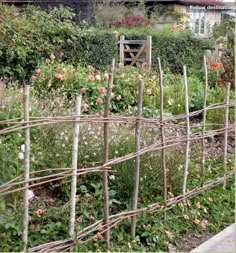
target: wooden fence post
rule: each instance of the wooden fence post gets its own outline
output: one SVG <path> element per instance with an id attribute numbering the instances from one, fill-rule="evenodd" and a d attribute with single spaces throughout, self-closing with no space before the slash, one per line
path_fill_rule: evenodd
<path id="1" fill-rule="evenodd" d="M 113 33 L 113 37 L 115 41 L 115 51 L 117 54 L 117 49 L 118 45 L 117 44 L 119 37 L 119 32 L 115 31 Z"/>
<path id="2" fill-rule="evenodd" d="M 184 81 L 184 87 L 185 101 L 185 105 L 186 123 L 187 136 L 186 149 L 185 165 L 184 172 L 183 189 L 183 195 L 187 194 L 186 193 L 187 178 L 188 174 L 189 155 L 190 153 L 190 140 L 189 142 L 190 134 L 190 127 L 189 110 L 188 92 L 188 88 L 187 75 L 186 66 L 183 67 Z"/>
<path id="3" fill-rule="evenodd" d="M 146 58 L 148 69 L 151 70 L 152 62 L 152 36 L 147 36 L 146 47 Z"/>
<path id="4" fill-rule="evenodd" d="M 203 106 L 203 117 L 202 136 L 204 136 L 205 132 L 206 118 L 207 112 L 206 107 L 207 97 L 208 79 L 208 75 L 207 62 L 206 55 L 204 55 L 204 68 L 205 76 L 204 89 Z M 201 185 L 202 187 L 204 183 L 205 165 L 205 138 L 202 138 L 202 156 L 201 179 Z"/>
<path id="5" fill-rule="evenodd" d="M 163 72 L 162 70 L 160 58 L 158 58 L 158 65 L 160 78 L 159 79 L 160 97 L 160 118 L 161 136 L 162 146 L 164 147 L 165 145 L 165 129 L 163 119 L 164 121 L 164 99 L 163 80 Z M 163 173 L 163 198 L 166 205 L 167 197 L 167 174 L 166 165 L 165 152 L 165 148 L 164 148 L 161 150 L 161 154 Z M 166 210 L 164 213 L 164 221 L 166 218 Z"/>
<path id="6" fill-rule="evenodd" d="M 120 36 L 120 63 L 124 64 L 124 43 L 121 43 L 125 40 L 125 36 L 121 35 L 123 36 Z"/>
<path id="7" fill-rule="evenodd" d="M 143 94 L 144 87 L 144 83 L 141 79 L 139 83 L 138 103 L 138 109 L 136 125 L 135 130 L 135 153 L 138 153 L 140 149 L 140 136 L 141 124 L 139 119 L 142 115 Z M 132 210 L 136 210 L 137 208 L 138 198 L 139 188 L 139 184 L 140 164 L 140 156 L 136 156 L 135 161 L 134 181 L 133 195 L 132 204 Z M 133 216 L 131 222 L 131 234 L 132 238 L 135 238 L 136 226 L 136 216 Z"/>
<path id="8" fill-rule="evenodd" d="M 228 136 L 229 118 L 229 107 L 230 89 L 231 84 L 230 82 L 226 82 L 226 89 L 225 106 L 224 124 L 225 129 L 224 140 L 224 172 L 226 177 L 227 167 L 227 160 L 228 142 Z M 224 181 L 224 189 L 226 186 L 226 178 Z"/>
<path id="9" fill-rule="evenodd" d="M 3 102 L 3 94 L 5 86 L 5 84 L 0 78 L 0 108 L 2 106 Z"/>
<path id="10" fill-rule="evenodd" d="M 105 170 L 103 173 L 103 179 L 104 199 L 104 223 L 108 226 L 109 222 L 109 196 L 108 177 L 108 172 Z M 112 62 L 112 64 L 111 69 L 109 75 L 108 85 L 106 101 L 104 113 L 104 118 L 108 118 L 109 117 L 110 103 L 113 81 L 113 74 L 115 66 L 115 60 L 113 57 Z M 105 121 L 104 126 L 104 164 L 108 162 L 109 156 L 109 135 L 108 131 L 109 123 Z M 106 245 L 107 250 L 110 250 L 110 231 L 109 227 L 107 227 L 107 229 L 105 233 Z"/>
<path id="11" fill-rule="evenodd" d="M 77 174 L 78 152 L 79 132 L 79 126 L 80 126 L 78 122 L 76 122 L 78 120 L 80 119 L 81 109 L 81 102 L 82 98 L 81 95 L 77 95 L 75 101 L 75 109 L 74 114 L 75 118 L 74 118 L 76 121 L 74 122 L 73 136 L 72 157 L 72 175 L 71 182 L 70 211 L 70 218 L 69 231 L 69 235 L 72 240 L 75 240 L 75 228 L 74 230 L 75 224 L 75 217 L 76 201 L 77 181 Z M 73 247 L 70 249 L 73 250 Z"/>
<path id="12" fill-rule="evenodd" d="M 24 163 L 24 178 L 25 184 L 24 182 L 24 187 L 28 187 L 24 190 L 24 197 L 23 204 L 24 208 L 23 221 L 23 230 L 22 235 L 23 247 L 23 251 L 27 253 L 28 235 L 29 215 L 29 208 L 28 189 L 29 185 L 28 181 L 29 179 L 30 165 L 30 128 L 25 128 L 24 133 L 25 131 L 25 142 Z M 25 84 L 24 87 L 24 93 L 23 97 L 24 103 L 24 120 L 26 123 L 25 122 L 24 126 L 29 126 L 29 96 L 30 86 Z"/>

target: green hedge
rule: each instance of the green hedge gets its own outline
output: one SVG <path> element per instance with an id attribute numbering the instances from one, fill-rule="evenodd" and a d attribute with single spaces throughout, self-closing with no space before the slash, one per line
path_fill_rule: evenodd
<path id="1" fill-rule="evenodd" d="M 60 52 L 64 52 L 65 56 L 60 59 L 70 64 L 91 65 L 100 69 L 111 63 L 111 58 L 115 55 L 119 61 L 118 50 L 115 53 L 115 41 L 113 37 L 113 29 L 105 30 L 87 27 L 80 27 L 69 20 L 60 21 L 56 12 L 62 12 L 62 10 L 53 10 L 46 12 L 34 7 L 29 7 L 26 12 L 16 16 L 11 16 L 15 11 L 13 7 L 9 7 L 0 4 L 0 9 L 3 21 L 0 25 L 2 33 L 0 40 L 0 76 L 3 77 L 21 81 L 28 80 L 38 65 L 52 54 L 55 54 L 58 58 Z M 189 67 L 194 67 L 201 63 L 203 51 L 202 50 L 206 42 L 196 38 L 188 32 L 176 33 L 172 33 L 169 29 L 159 32 L 150 28 L 137 28 L 133 29 L 119 29 L 119 34 L 124 35 L 129 39 L 144 39 L 150 34 L 153 38 L 153 48 L 152 52 L 153 58 L 153 67 L 156 68 L 156 58 L 160 57 L 164 67 L 169 67 L 173 73 L 182 72 L 182 65 L 186 65 Z"/>
<path id="2" fill-rule="evenodd" d="M 172 72 L 177 73 L 182 72 L 183 64 L 190 68 L 199 67 L 201 66 L 203 54 L 203 48 L 207 46 L 207 40 L 203 40 L 195 37 L 190 32 L 174 33 L 158 32 L 152 29 L 142 29 L 138 28 L 136 29 L 121 29 L 119 32 L 120 35 L 124 35 L 128 39 L 145 39 L 148 35 L 152 36 L 153 45 L 152 50 L 152 56 L 153 68 L 157 68 L 157 57 L 160 57 L 162 62 L 163 67 L 169 67 Z M 83 65 L 92 65 L 97 68 L 109 65 L 114 54 L 114 47 L 115 43 L 111 29 L 110 31 L 93 29 L 87 31 L 83 30 L 76 34 L 75 39 L 65 42 L 63 50 L 66 54 L 68 63 L 79 63 Z M 119 50 L 117 50 L 116 55 L 117 61 L 119 61 Z"/>
<path id="3" fill-rule="evenodd" d="M 173 32 L 167 28 L 162 31 L 158 31 L 151 28 L 137 28 L 135 29 L 122 29 L 118 30 L 120 35 L 124 35 L 126 39 L 145 39 L 149 36 L 152 36 L 152 64 L 153 68 L 157 68 L 157 57 L 161 58 L 162 66 L 170 68 L 172 72 L 177 73 L 182 72 L 183 65 L 186 65 L 188 67 L 199 67 L 202 62 L 203 52 L 203 48 L 208 46 L 208 40 L 204 39 L 200 39 L 196 37 L 191 33 L 187 31 L 183 32 Z"/>

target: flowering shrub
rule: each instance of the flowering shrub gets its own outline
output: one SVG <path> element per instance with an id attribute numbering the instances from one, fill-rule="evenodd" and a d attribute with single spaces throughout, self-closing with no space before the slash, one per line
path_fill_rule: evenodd
<path id="1" fill-rule="evenodd" d="M 145 16 L 137 15 L 130 15 L 128 16 L 122 17 L 122 18 L 117 20 L 112 23 L 113 26 L 120 27 L 130 27 L 143 26 L 147 26 L 149 24 L 149 20 L 144 17 Z"/>
<path id="2" fill-rule="evenodd" d="M 55 96 L 55 92 L 65 97 L 70 100 L 74 94 L 82 94 L 83 99 L 82 108 L 84 112 L 104 110 L 105 101 L 109 75 L 107 71 L 101 71 L 92 67 L 85 67 L 77 66 L 76 68 L 70 65 L 57 61 L 57 57 L 52 59 L 48 59 L 40 66 L 36 68 L 31 78 L 31 82 L 37 92 L 38 96 L 44 99 L 47 97 Z M 151 71 L 147 71 L 145 64 L 140 68 L 124 66 L 118 63 L 114 73 L 114 82 L 111 97 L 111 110 L 114 114 L 123 112 L 134 113 L 137 104 L 139 80 L 144 80 L 144 116 L 158 116 L 160 99 L 159 96 L 159 76 L 157 72 Z M 164 82 L 164 109 L 166 113 L 177 114 L 184 113 L 184 94 L 183 79 L 181 75 L 175 75 L 170 72 L 169 68 L 166 68 Z M 203 91 L 203 86 L 198 78 L 194 77 L 188 77 L 189 89 L 190 111 L 201 109 L 202 105 Z"/>

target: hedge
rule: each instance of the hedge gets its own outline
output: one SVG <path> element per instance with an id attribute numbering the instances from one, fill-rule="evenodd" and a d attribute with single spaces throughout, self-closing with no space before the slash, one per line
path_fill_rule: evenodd
<path id="1" fill-rule="evenodd" d="M 124 35 L 126 39 L 137 39 L 141 40 L 146 39 L 148 35 L 152 37 L 152 64 L 153 68 L 157 68 L 157 57 L 161 57 L 162 65 L 165 67 L 169 67 L 173 73 L 178 73 L 182 72 L 183 64 L 190 68 L 200 67 L 202 63 L 203 53 L 203 49 L 209 46 L 208 40 L 195 37 L 193 34 L 187 31 L 185 32 L 173 33 L 169 30 L 165 30 L 161 32 L 153 29 L 141 28 L 135 28 L 133 29 L 122 29 L 118 30 L 119 35 Z M 101 34 L 101 35 L 96 37 L 98 42 L 103 39 L 99 36 L 105 36 Z M 106 39 L 108 39 L 108 33 L 104 32 Z M 105 43 L 100 46 L 103 47 L 108 47 Z M 110 36 L 112 39 L 112 31 L 110 31 Z M 113 46 L 112 45 L 113 42 L 108 45 Z"/>
<path id="2" fill-rule="evenodd" d="M 14 11 L 12 7 L 8 7 L 0 4 L 0 8 L 2 15 L 2 22 L 0 23 L 2 34 L 0 38 L 0 76 L 14 80 L 18 80 L 22 81 L 27 80 L 41 61 L 49 57 L 52 53 L 58 56 L 59 52 L 63 52 L 65 56 L 60 60 L 76 65 L 92 65 L 97 68 L 107 67 L 114 55 L 119 59 L 118 50 L 115 53 L 115 41 L 113 35 L 113 29 L 105 30 L 87 27 L 82 28 L 68 20 L 60 21 L 57 17 L 55 10 L 46 12 L 34 7 L 27 9 L 26 13 L 16 16 L 11 16 Z M 145 39 L 147 35 L 151 35 L 153 39 L 153 47 L 152 51 L 153 61 L 153 67 L 156 68 L 156 58 L 160 57 L 164 67 L 169 67 L 171 71 L 177 73 L 182 71 L 183 63 L 189 67 L 194 67 L 201 62 L 203 52 L 202 49 L 207 42 L 194 37 L 191 33 L 186 32 L 178 33 L 173 33 L 169 30 L 165 30 L 160 32 L 150 28 L 136 28 L 134 29 L 119 29 L 119 34 L 124 35 L 129 39 Z"/>

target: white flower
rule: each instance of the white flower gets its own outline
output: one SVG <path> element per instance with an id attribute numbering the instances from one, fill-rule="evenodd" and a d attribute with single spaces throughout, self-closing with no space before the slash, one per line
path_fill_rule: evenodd
<path id="1" fill-rule="evenodd" d="M 25 153 L 21 152 L 18 154 L 18 158 L 21 160 L 25 159 L 24 158 L 24 154 Z"/>
<path id="2" fill-rule="evenodd" d="M 171 105 L 172 105 L 174 101 L 172 101 L 174 100 L 170 98 L 169 100 L 168 98 L 168 104 Z"/>
<path id="3" fill-rule="evenodd" d="M 29 190 L 27 192 L 27 200 L 30 201 L 34 198 L 35 195 L 34 195 L 33 191 Z"/>
<path id="4" fill-rule="evenodd" d="M 109 178 L 111 180 L 115 180 L 115 175 L 110 175 Z"/>
<path id="5" fill-rule="evenodd" d="M 25 150 L 25 144 L 22 144 L 21 146 L 21 150 L 24 154 Z"/>

